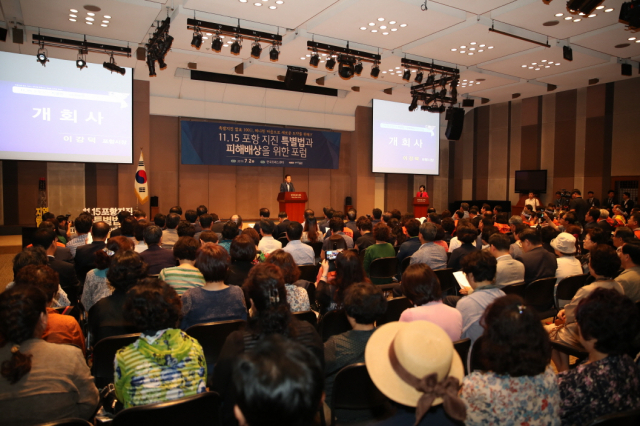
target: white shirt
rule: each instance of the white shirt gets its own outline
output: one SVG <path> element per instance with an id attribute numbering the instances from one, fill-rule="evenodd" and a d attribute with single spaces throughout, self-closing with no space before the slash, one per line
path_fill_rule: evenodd
<path id="1" fill-rule="evenodd" d="M 581 263 L 573 256 L 560 256 L 557 259 L 556 279 L 557 277 L 556 285 L 563 279 L 569 276 L 575 275 L 579 275 L 583 274 Z"/>
<path id="2" fill-rule="evenodd" d="M 460 247 L 463 244 L 459 241 L 458 237 L 454 237 L 450 240 L 448 252 L 451 253 L 456 249 Z"/>
<path id="3" fill-rule="evenodd" d="M 313 265 L 315 262 L 315 254 L 313 249 L 310 245 L 302 243 L 300 240 L 292 240 L 287 243 L 283 250 L 291 254 L 294 260 L 297 265 Z"/>
<path id="4" fill-rule="evenodd" d="M 536 198 L 531 199 L 527 198 L 524 204 L 527 205 L 527 204 L 532 206 L 535 208 L 539 207 L 541 205 L 539 200 Z"/>
<path id="5" fill-rule="evenodd" d="M 263 236 L 258 245 L 258 250 L 262 251 L 265 255 L 282 248 L 282 243 L 271 236 Z"/>

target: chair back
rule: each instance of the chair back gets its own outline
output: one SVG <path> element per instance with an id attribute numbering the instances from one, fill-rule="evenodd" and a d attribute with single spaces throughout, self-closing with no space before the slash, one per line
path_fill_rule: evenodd
<path id="1" fill-rule="evenodd" d="M 215 322 L 193 325 L 186 330 L 186 333 L 198 341 L 202 347 L 208 365 L 216 364 L 222 348 L 228 335 L 235 331 L 239 330 L 245 326 L 246 322 L 242 320 L 230 320 L 226 321 Z"/>
<path id="2" fill-rule="evenodd" d="M 401 267 L 400 271 L 401 275 L 407 269 L 410 264 L 411 260 L 411 256 L 407 256 L 401 263 Z"/>
<path id="3" fill-rule="evenodd" d="M 323 245 L 323 240 L 319 240 L 314 243 L 306 243 L 308 244 L 313 248 L 316 259 L 320 257 Z"/>
<path id="4" fill-rule="evenodd" d="M 518 283 L 505 286 L 500 289 L 504 292 L 504 293 L 508 295 L 510 294 L 514 294 L 524 298 L 524 292 L 526 285 L 525 281 L 524 282 Z"/>
<path id="5" fill-rule="evenodd" d="M 466 338 L 453 342 L 454 348 L 457 352 L 461 359 L 464 365 L 464 370 L 466 376 L 469 372 L 468 371 L 467 360 L 469 351 L 471 344 L 471 340 L 468 338 Z"/>
<path id="6" fill-rule="evenodd" d="M 556 278 L 554 277 L 549 277 L 536 280 L 527 285 L 524 292 L 524 298 L 527 305 L 532 307 L 538 311 L 540 316 L 547 316 L 549 310 L 554 308 L 555 304 L 554 299 L 554 293 Z M 553 316 L 554 312 L 550 314 Z"/>
<path id="7" fill-rule="evenodd" d="M 465 360 L 465 368 L 468 368 L 469 373 L 476 371 L 480 371 L 484 370 L 482 363 L 482 359 L 479 348 L 481 347 L 483 337 L 481 336 L 471 345 L 470 349 L 471 353 L 468 357 L 468 364 Z"/>
<path id="8" fill-rule="evenodd" d="M 306 311 L 302 312 L 296 312 L 292 314 L 300 321 L 305 321 L 312 325 L 315 329 L 317 326 L 317 317 L 314 311 Z"/>
<path id="9" fill-rule="evenodd" d="M 565 306 L 560 306 L 559 300 L 570 300 L 574 297 L 578 290 L 586 284 L 586 280 L 589 276 L 589 274 L 581 274 L 579 275 L 569 276 L 563 279 L 559 282 L 555 291 L 556 293 L 555 300 L 554 300 L 556 309 L 559 310 Z"/>
<path id="10" fill-rule="evenodd" d="M 372 261 L 369 267 L 369 275 L 371 279 L 390 279 L 394 277 L 397 272 L 397 257 L 387 257 L 385 258 L 378 258 Z"/>
<path id="11" fill-rule="evenodd" d="M 325 314 L 320 321 L 318 327 L 319 333 L 324 343 L 327 341 L 329 337 L 343 333 L 352 329 L 344 310 L 337 310 L 333 311 L 330 311 Z"/>
<path id="12" fill-rule="evenodd" d="M 55 421 L 39 424 L 36 426 L 93 426 L 93 424 L 83 419 L 77 418 L 67 418 L 65 419 L 55 420 Z"/>
<path id="13" fill-rule="evenodd" d="M 190 424 L 206 426 L 216 426 L 220 423 L 219 419 L 220 397 L 216 392 L 205 392 L 200 394 L 171 401 L 134 407 L 123 410 L 116 415 L 113 420 L 112 426 L 137 426 L 142 425 L 165 426 L 172 426 L 182 424 Z"/>
<path id="14" fill-rule="evenodd" d="M 337 409 L 361 410 L 378 408 L 385 404 L 386 398 L 377 388 L 371 379 L 364 363 L 360 363 L 347 366 L 341 369 L 337 374 L 335 378 L 331 397 L 332 401 L 331 425 L 335 425 L 336 420 L 335 411 Z"/>
<path id="15" fill-rule="evenodd" d="M 101 388 L 113 382 L 114 378 L 114 359 L 118 350 L 135 342 L 140 337 L 140 333 L 133 333 L 124 335 L 108 337 L 101 340 L 95 344 L 93 351 L 93 363 L 91 368 L 91 372 L 94 377 L 97 387 Z"/>
<path id="16" fill-rule="evenodd" d="M 413 306 L 411 302 L 408 298 L 404 297 L 400 297 L 389 300 L 387 304 L 387 309 L 385 313 L 376 321 L 377 326 L 379 326 L 391 322 L 398 321 L 403 311 Z"/>
<path id="17" fill-rule="evenodd" d="M 440 283 L 442 293 L 445 294 L 449 292 L 449 290 L 456 288 L 455 279 L 453 274 L 454 270 L 451 268 L 445 268 L 439 269 L 434 271 Z"/>
<path id="18" fill-rule="evenodd" d="M 314 283 L 317 281 L 317 277 L 320 265 L 300 265 L 298 267 L 300 271 L 300 279 L 302 279 Z"/>
<path id="19" fill-rule="evenodd" d="M 592 421 L 588 426 L 637 426 L 640 422 L 640 409 L 635 409 L 637 410 L 633 410 L 615 413 L 599 417 Z"/>
<path id="20" fill-rule="evenodd" d="M 278 241 L 280 241 L 282 245 L 282 249 L 283 248 L 287 245 L 289 241 L 286 236 L 282 236 L 278 237 Z"/>

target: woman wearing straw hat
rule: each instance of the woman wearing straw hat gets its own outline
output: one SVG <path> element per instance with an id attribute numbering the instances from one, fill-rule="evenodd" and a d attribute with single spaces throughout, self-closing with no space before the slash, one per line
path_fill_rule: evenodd
<path id="1" fill-rule="evenodd" d="M 496 299 L 486 310 L 482 320 L 485 330 L 474 346 L 474 352 L 479 351 L 473 357 L 479 360 L 483 371 L 474 371 L 464 378 L 460 397 L 465 401 L 467 412 L 466 426 L 483 425 L 559 425 L 560 397 L 555 374 L 549 365 L 551 357 L 551 349 L 548 336 L 533 310 L 525 306 L 520 296 L 510 295 Z"/>
<path id="2" fill-rule="evenodd" d="M 369 339 L 365 351 L 365 363 L 372 380 L 378 389 L 389 398 L 399 404 L 396 414 L 378 425 L 462 425 L 466 417 L 464 402 L 457 396 L 464 373 L 463 364 L 458 354 L 454 349 L 452 341 L 444 330 L 435 324 L 427 321 L 388 323 L 378 328 Z"/>

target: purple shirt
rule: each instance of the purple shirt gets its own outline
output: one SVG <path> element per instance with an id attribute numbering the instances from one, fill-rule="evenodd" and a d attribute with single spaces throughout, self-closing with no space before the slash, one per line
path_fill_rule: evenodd
<path id="1" fill-rule="evenodd" d="M 442 301 L 433 301 L 426 304 L 405 310 L 400 317 L 400 321 L 407 322 L 422 320 L 431 322 L 441 327 L 449 336 L 453 342 L 460 340 L 462 329 L 462 315 L 458 310 L 442 303 Z"/>

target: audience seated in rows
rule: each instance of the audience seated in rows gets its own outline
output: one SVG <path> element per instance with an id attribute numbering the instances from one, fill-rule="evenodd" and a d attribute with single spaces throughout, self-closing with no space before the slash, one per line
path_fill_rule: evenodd
<path id="1" fill-rule="evenodd" d="M 305 220 L 303 230 L 301 237 L 301 241 L 304 243 L 314 243 L 318 241 L 323 241 L 324 237 L 323 233 L 319 230 L 316 217 L 306 217 Z"/>
<path id="2" fill-rule="evenodd" d="M 302 286 L 298 286 L 297 283 L 300 277 L 300 271 L 296 263 L 290 253 L 281 249 L 272 252 L 265 262 L 277 266 L 281 271 L 284 279 L 287 299 L 291 312 L 302 312 L 311 310 L 307 291 Z"/>
<path id="3" fill-rule="evenodd" d="M 28 426 L 68 418 L 91 419 L 98 408 L 99 395 L 81 350 L 74 346 L 46 342 L 41 337 L 47 326 L 47 297 L 41 289 L 32 285 L 12 287 L 0 294 L 0 334 L 6 340 L 0 350 L 0 362 L 2 366 L 0 373 L 0 409 L 3 425 Z"/>
<path id="4" fill-rule="evenodd" d="M 114 382 L 117 398 L 125 408 L 173 400 L 206 392 L 206 380 L 207 374 L 205 357 L 201 345 L 194 339 L 177 328 L 180 316 L 181 306 L 180 298 L 172 287 L 157 278 L 146 278 L 133 287 L 128 291 L 123 309 L 124 315 L 130 323 L 135 324 L 141 334 L 137 341 L 117 351 L 114 364 Z"/>
<path id="5" fill-rule="evenodd" d="M 227 275 L 230 263 L 229 255 L 223 247 L 209 242 L 198 248 L 194 256 L 195 266 L 203 281 L 203 286 L 195 286 L 182 293 L 182 318 L 180 328 L 186 330 L 190 327 L 197 324 L 240 319 L 247 320 L 247 308 L 243 292 L 238 286 L 226 285 L 223 281 Z"/>
<path id="6" fill-rule="evenodd" d="M 462 259 L 472 252 L 479 250 L 475 243 L 478 236 L 476 229 L 472 224 L 458 226 L 456 236 L 462 244 L 457 248 L 453 250 L 447 264 L 447 268 L 450 268 L 456 271 L 460 270 Z"/>
<path id="7" fill-rule="evenodd" d="M 462 314 L 456 309 L 446 305 L 442 301 L 442 293 L 439 280 L 431 268 L 427 264 L 421 263 L 417 263 L 409 266 L 402 275 L 401 285 L 403 294 L 410 300 L 414 307 L 404 310 L 400 317 L 400 322 L 425 321 L 429 321 L 436 324 L 446 331 L 452 341 L 456 341 L 460 339 L 462 331 Z"/>
<path id="8" fill-rule="evenodd" d="M 354 248 L 354 242 L 353 238 L 345 233 L 345 228 L 343 218 L 339 217 L 333 216 L 329 223 L 329 228 L 327 232 L 324 237 L 323 248 L 322 246 L 323 254 L 328 250 L 332 249 L 331 241 L 330 237 L 338 235 L 343 239 L 346 244 L 346 248 L 350 249 Z"/>
<path id="9" fill-rule="evenodd" d="M 92 225 L 91 230 L 92 242 L 84 245 L 79 245 L 76 247 L 75 260 L 74 259 L 76 273 L 80 281 L 84 283 L 86 280 L 87 273 L 95 268 L 97 259 L 97 252 L 104 249 L 106 245 L 106 241 L 109 233 L 110 227 L 106 222 L 97 222 Z"/>
<path id="10" fill-rule="evenodd" d="M 236 236 L 240 234 L 241 231 L 239 230 L 238 226 L 235 222 L 231 221 L 227 221 L 224 225 L 222 232 L 222 240 L 217 243 L 224 248 L 229 252 L 231 243 Z"/>
<path id="11" fill-rule="evenodd" d="M 623 245 L 618 252 L 623 270 L 615 279 L 624 289 L 624 294 L 635 303 L 640 302 L 640 241 L 632 241 Z"/>
<path id="12" fill-rule="evenodd" d="M 26 266 L 31 265 L 47 265 L 48 262 L 46 253 L 42 247 L 32 247 L 24 248 L 24 250 L 16 254 L 13 260 L 12 270 L 13 272 L 14 281 L 7 284 L 6 289 L 10 288 L 15 284 L 15 280 L 19 271 Z M 58 290 L 51 307 L 53 308 L 57 308 L 70 306 L 70 302 L 65 292 L 58 283 Z"/>
<path id="13" fill-rule="evenodd" d="M 524 282 L 525 267 L 522 263 L 513 259 L 509 253 L 510 245 L 510 239 L 506 234 L 496 233 L 489 237 L 489 251 L 496 259 L 496 268 L 495 285 L 499 288 L 510 285 Z"/>
<path id="14" fill-rule="evenodd" d="M 531 229 L 526 229 L 518 235 L 522 243 L 523 254 L 515 259 L 524 263 L 525 269 L 525 283 L 529 284 L 534 281 L 543 278 L 554 277 L 557 269 L 557 263 L 555 255 L 544 249 L 542 245 L 542 240 L 539 234 L 535 231 Z"/>
<path id="15" fill-rule="evenodd" d="M 146 228 L 143 232 L 144 240 L 148 247 L 149 248 L 140 254 L 141 257 L 148 266 L 150 275 L 158 275 L 163 269 L 176 266 L 176 260 L 172 251 L 164 249 L 161 246 L 164 238 L 162 228 L 152 225 Z M 175 241 L 177 241 L 177 233 L 176 237 Z"/>
<path id="16" fill-rule="evenodd" d="M 573 346 L 584 350 L 579 339 L 579 328 L 576 322 L 576 309 L 581 301 L 598 288 L 613 289 L 624 295 L 624 289 L 620 284 L 612 279 L 617 273 L 620 268 L 621 262 L 614 249 L 605 245 L 599 245 L 591 250 L 590 263 L 590 272 L 596 281 L 580 288 L 571 301 L 558 313 L 556 322 L 546 326 L 552 340 Z M 569 356 L 565 353 L 554 350 L 552 354 L 552 359 L 559 373 L 569 369 Z"/>
<path id="17" fill-rule="evenodd" d="M 354 283 L 369 281 L 366 275 L 358 255 L 351 251 L 341 251 L 333 262 L 335 267 L 335 271 L 330 273 L 330 264 L 328 260 L 323 261 L 320 273 L 321 277 L 316 284 L 317 289 L 316 294 L 316 298 L 320 306 L 320 312 L 323 316 L 326 312 L 342 308 L 345 290 Z M 328 278 L 331 274 L 333 278 Z"/>
<path id="18" fill-rule="evenodd" d="M 162 269 L 159 275 L 159 279 L 172 286 L 180 296 L 187 290 L 205 285 L 205 280 L 202 274 L 194 264 L 196 259 L 196 253 L 200 246 L 197 240 L 189 236 L 181 236 L 177 241 L 173 247 L 173 256 L 180 266 L 174 266 Z"/>
<path id="19" fill-rule="evenodd" d="M 276 227 L 274 222 L 268 219 L 262 219 L 260 222 L 260 233 L 262 237 L 258 245 L 258 249 L 266 255 L 268 255 L 274 251 L 282 248 L 282 243 L 274 238 L 272 234 L 276 231 Z"/>
<path id="20" fill-rule="evenodd" d="M 282 249 L 291 255 L 297 265 L 311 265 L 315 264 L 315 253 L 312 247 L 307 244 L 302 243 L 300 239 L 302 235 L 302 225 L 296 221 L 289 221 L 285 232 L 288 241 L 287 245 Z"/>
<path id="21" fill-rule="evenodd" d="M 373 234 L 376 243 L 368 247 L 365 251 L 363 266 L 368 279 L 370 276 L 370 266 L 373 261 L 380 258 L 396 257 L 396 253 L 392 244 L 388 243 L 390 232 L 389 227 L 383 223 L 378 223 L 373 230 Z M 392 282 L 392 279 L 380 278 L 373 278 L 371 280 L 373 284 L 388 284 Z"/>
<path id="22" fill-rule="evenodd" d="M 582 274 L 582 266 L 575 256 L 576 250 L 576 238 L 572 235 L 566 232 L 562 232 L 557 237 L 552 240 L 550 244 L 554 251 L 556 256 L 557 268 L 555 273 L 556 281 L 556 285 L 565 278 L 570 276 Z"/>
<path id="23" fill-rule="evenodd" d="M 61 287 L 66 290 L 72 288 L 76 288 L 79 284 L 79 282 L 73 264 L 55 258 L 55 253 L 57 249 L 55 232 L 51 229 L 43 228 L 38 228 L 34 233 L 32 237 L 33 247 L 40 247 L 44 249 L 47 255 L 48 265 L 59 274 Z"/>
<path id="24" fill-rule="evenodd" d="M 360 252 L 367 249 L 370 246 L 375 244 L 376 242 L 372 232 L 373 228 L 371 220 L 365 216 L 361 216 L 356 223 L 360 237 L 356 241 L 354 247 Z"/>

